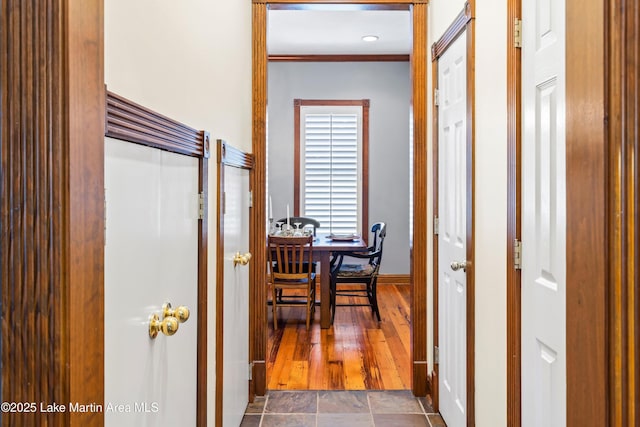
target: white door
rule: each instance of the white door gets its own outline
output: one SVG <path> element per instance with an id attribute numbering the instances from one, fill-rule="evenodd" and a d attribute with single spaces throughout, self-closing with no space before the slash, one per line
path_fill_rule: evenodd
<path id="1" fill-rule="evenodd" d="M 248 352 L 249 338 L 249 265 L 234 265 L 233 258 L 236 253 L 245 254 L 249 250 L 249 170 L 224 165 L 224 198 L 225 202 L 224 227 L 224 323 L 223 346 L 223 427 L 234 427 L 240 424 L 248 402 L 249 356 Z"/>
<path id="2" fill-rule="evenodd" d="M 106 426 L 193 426 L 196 422 L 197 311 L 198 215 L 198 159 L 135 144 L 107 138 L 105 142 L 106 229 L 104 298 L 105 302 L 104 330 L 105 336 L 105 399 L 104 414 Z M 149 315 L 157 314 L 162 318 L 162 304 L 169 301 L 173 307 L 184 305 L 190 309 L 190 319 L 180 325 L 174 336 L 166 336 L 161 333 L 154 340 L 149 337 Z"/>
<path id="3" fill-rule="evenodd" d="M 466 307 L 467 293 L 465 268 L 456 268 L 455 263 L 466 262 L 466 225 L 467 211 L 466 200 L 467 151 L 466 30 L 447 49 L 438 61 L 438 89 L 439 93 L 438 124 L 438 188 L 439 224 L 438 247 L 438 310 L 439 378 L 439 408 L 442 416 L 449 427 L 466 427 L 466 323 Z"/>
<path id="4" fill-rule="evenodd" d="M 561 427 L 566 424 L 566 297 L 565 291 L 566 273 L 566 230 L 565 125 L 565 2 L 561 0 L 524 0 L 522 5 L 523 19 L 522 75 L 523 119 L 522 150 L 522 338 L 521 346 L 522 362 L 522 426 Z"/>

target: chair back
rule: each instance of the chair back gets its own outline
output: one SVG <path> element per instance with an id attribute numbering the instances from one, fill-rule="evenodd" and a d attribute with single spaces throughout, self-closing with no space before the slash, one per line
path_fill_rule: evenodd
<path id="1" fill-rule="evenodd" d="M 386 236 L 386 223 L 382 222 L 378 222 L 373 224 L 371 228 L 371 232 L 373 233 L 373 243 L 368 249 L 371 255 L 369 262 L 371 264 L 375 264 L 379 266 L 381 261 L 383 249 L 383 243 Z"/>
<path id="2" fill-rule="evenodd" d="M 308 266 L 312 262 L 313 240 L 313 236 L 290 237 L 272 236 L 268 236 L 268 247 L 269 265 L 272 283 L 285 281 L 300 280 L 308 279 L 310 282 L 312 273 Z"/>
<path id="3" fill-rule="evenodd" d="M 289 224 L 293 226 L 293 224 L 298 223 L 302 223 L 301 227 L 304 228 L 307 226 L 313 226 L 313 235 L 316 236 L 317 227 L 319 229 L 321 225 L 319 221 L 313 218 L 307 217 L 289 217 Z M 286 223 L 288 218 L 283 218 L 277 221 L 279 222 Z"/>

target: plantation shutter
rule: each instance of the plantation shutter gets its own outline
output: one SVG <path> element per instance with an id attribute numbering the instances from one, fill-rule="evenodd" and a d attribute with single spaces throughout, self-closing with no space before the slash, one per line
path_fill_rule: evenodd
<path id="1" fill-rule="evenodd" d="M 315 218 L 321 223 L 321 232 L 342 233 L 355 233 L 359 230 L 361 178 L 361 168 L 359 159 L 361 158 L 361 109 L 357 107 L 348 107 L 348 111 L 335 112 L 340 107 L 311 107 L 303 113 L 302 139 L 303 145 L 301 160 L 303 185 L 301 187 L 302 208 L 305 216 Z M 323 109 L 328 112 L 318 112 Z"/>

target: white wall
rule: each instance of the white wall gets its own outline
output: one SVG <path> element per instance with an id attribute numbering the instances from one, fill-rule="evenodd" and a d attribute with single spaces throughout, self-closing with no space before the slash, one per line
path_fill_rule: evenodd
<path id="1" fill-rule="evenodd" d="M 409 274 L 409 190 L 410 138 L 409 134 L 410 78 L 408 62 L 355 62 L 349 63 L 327 62 L 277 62 L 269 64 L 268 149 L 268 183 L 273 202 L 275 219 L 285 217 L 287 202 L 293 210 L 293 148 L 294 142 L 293 99 L 370 99 L 369 160 L 369 223 L 383 221 L 387 223 L 387 235 L 381 272 L 385 274 Z"/>
<path id="2" fill-rule="evenodd" d="M 195 128 L 209 131 L 213 140 L 224 139 L 234 146 L 252 152 L 251 89 L 252 80 L 251 67 L 251 2 L 220 0 L 105 0 L 105 81 L 109 90 Z M 215 149 L 212 149 L 209 178 L 209 298 L 208 309 L 210 322 L 208 328 L 209 360 L 208 379 L 209 421 L 214 420 L 215 362 L 215 275 L 216 173 Z"/>
<path id="3" fill-rule="evenodd" d="M 506 94 L 506 2 L 495 0 L 476 2 L 475 123 L 475 324 L 476 329 L 475 346 L 475 394 L 476 426 L 481 427 L 506 426 L 506 239 L 507 175 Z M 453 20 L 464 7 L 465 0 L 431 0 L 429 4 L 429 45 L 438 40 Z M 432 334 L 427 341 L 432 344 Z"/>

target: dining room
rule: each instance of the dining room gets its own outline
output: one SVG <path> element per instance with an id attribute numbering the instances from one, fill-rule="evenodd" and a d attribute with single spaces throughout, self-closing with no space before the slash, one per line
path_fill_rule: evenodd
<path id="1" fill-rule="evenodd" d="M 318 261 L 316 298 L 319 303 L 307 331 L 304 307 L 278 307 L 275 314 L 268 309 L 267 389 L 287 390 L 390 390 L 411 388 L 411 291 L 410 282 L 411 146 L 410 112 L 411 96 L 409 52 L 410 46 L 410 14 L 409 10 L 379 11 L 306 11 L 275 8 L 269 11 L 268 43 L 269 57 L 268 70 L 267 181 L 269 230 L 273 233 L 287 227 L 277 221 L 289 217 L 313 217 L 320 223 L 313 243 Z M 328 260 L 345 248 L 325 249 L 332 236 L 355 236 L 353 244 L 361 244 L 361 251 L 373 243 L 372 224 L 385 222 L 384 254 L 377 272 L 377 298 L 380 321 L 371 306 L 353 306 L 361 300 L 354 296 L 341 297 L 344 305 L 330 305 Z M 297 30 L 308 35 L 316 27 L 327 29 L 335 27 L 326 23 L 358 20 L 364 20 L 361 25 L 335 26 L 370 32 L 379 34 L 379 40 L 402 39 L 406 44 L 377 46 L 356 36 L 360 46 L 344 48 L 350 50 L 322 50 L 318 42 L 290 34 Z M 384 29 L 390 27 L 407 34 L 386 34 Z M 340 34 L 334 36 L 343 40 L 356 37 Z M 395 25 L 382 25 L 391 19 Z"/>

